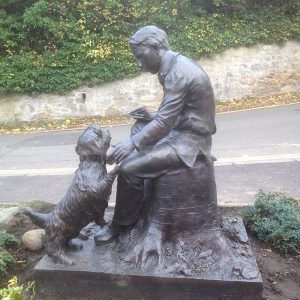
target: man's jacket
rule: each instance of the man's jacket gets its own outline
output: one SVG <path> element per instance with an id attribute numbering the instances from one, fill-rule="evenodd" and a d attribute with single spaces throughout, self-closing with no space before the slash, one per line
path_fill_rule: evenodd
<path id="1" fill-rule="evenodd" d="M 211 143 L 211 135 L 216 132 L 215 117 L 215 102 L 213 90 L 209 79 L 207 75 L 201 67 L 195 62 L 182 55 L 168 50 L 162 59 L 158 76 L 164 90 L 164 96 L 156 117 L 137 134 L 132 137 L 133 142 L 139 151 L 152 147 L 158 144 L 165 143 L 172 147 L 187 166 L 193 167 L 198 155 L 210 155 Z"/>

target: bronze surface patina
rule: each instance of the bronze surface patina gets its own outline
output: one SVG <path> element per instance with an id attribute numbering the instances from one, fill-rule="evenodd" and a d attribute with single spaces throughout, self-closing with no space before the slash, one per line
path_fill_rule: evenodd
<path id="1" fill-rule="evenodd" d="M 241 219 L 232 217 L 223 218 L 218 215 L 216 186 L 214 172 L 214 157 L 211 153 L 212 135 L 216 132 L 215 117 L 215 101 L 212 86 L 206 73 L 198 64 L 183 55 L 171 51 L 165 31 L 153 26 L 146 26 L 137 31 L 130 39 L 131 49 L 139 65 L 146 71 L 157 74 L 164 91 L 164 95 L 157 113 L 149 113 L 146 108 L 138 108 L 130 114 L 137 121 L 132 128 L 130 138 L 117 144 L 107 156 L 107 164 L 119 164 L 116 200 L 114 214 L 106 213 L 107 223 L 95 222 L 82 232 L 86 239 L 83 243 L 83 249 L 69 254 L 75 265 L 66 267 L 60 264 L 55 264 L 46 256 L 35 269 L 40 299 L 50 299 L 57 297 L 64 299 L 202 299 L 261 299 L 262 281 Z M 117 170 L 109 178 L 109 190 Z M 70 225 L 79 229 L 83 224 L 77 225 L 76 220 Z M 60 203 L 52 214 L 64 208 Z M 105 207 L 101 205 L 100 214 L 101 221 Z M 85 209 L 76 215 L 80 221 L 79 214 L 84 213 Z M 50 279 L 52 283 L 50 288 L 48 283 Z M 83 220 L 96 221 L 87 218 Z M 99 168 L 105 167 L 100 163 Z"/>
<path id="2" fill-rule="evenodd" d="M 108 174 L 106 170 L 106 152 L 109 147 L 111 138 L 108 130 L 104 129 L 97 125 L 90 125 L 79 138 L 76 148 L 76 152 L 80 158 L 80 163 L 70 186 L 61 202 L 55 207 L 53 211 L 47 214 L 38 213 L 29 208 L 24 211 L 29 216 L 33 223 L 45 229 L 45 238 L 44 242 L 47 254 L 57 262 L 67 265 L 72 265 L 75 261 L 67 254 L 68 250 L 80 250 L 83 246 L 78 240 L 74 240 L 78 235 L 81 229 L 90 223 L 94 222 L 99 225 L 103 224 L 103 218 L 113 183 L 118 171 L 118 167 Z"/>

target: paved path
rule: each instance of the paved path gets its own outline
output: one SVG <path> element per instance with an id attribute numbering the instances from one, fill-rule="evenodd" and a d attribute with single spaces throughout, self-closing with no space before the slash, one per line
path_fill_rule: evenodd
<path id="1" fill-rule="evenodd" d="M 300 104 L 286 106 L 227 113 L 217 115 L 217 123 L 218 133 L 214 136 L 213 147 L 213 153 L 219 159 L 216 163 L 216 176 L 219 204 L 226 205 L 234 205 L 252 203 L 256 192 L 260 189 L 267 191 L 278 191 L 286 193 L 300 199 Z M 43 200 L 56 203 L 63 196 L 78 164 L 78 158 L 74 150 L 77 139 L 81 131 L 71 131 L 38 133 L 19 135 L 0 135 L 0 202 L 16 202 L 30 200 Z M 119 126 L 110 128 L 113 137 L 112 144 L 128 137 L 130 126 Z M 113 193 L 111 202 L 115 201 Z"/>

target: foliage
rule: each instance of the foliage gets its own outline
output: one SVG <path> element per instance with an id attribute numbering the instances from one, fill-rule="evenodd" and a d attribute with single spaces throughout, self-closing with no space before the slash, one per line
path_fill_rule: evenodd
<path id="1" fill-rule="evenodd" d="M 300 5 L 298 0 L 191 0 L 192 7 L 201 7 L 205 9 L 209 13 L 223 12 L 230 13 L 235 13 L 243 11 L 255 10 L 259 10 L 262 8 L 280 8 L 287 13 L 291 15 L 296 14 L 299 9 L 299 5 Z"/>
<path id="2" fill-rule="evenodd" d="M 23 23 L 27 38 L 26 42 L 29 48 L 32 43 L 36 51 L 42 51 L 49 48 L 55 48 L 55 46 L 59 44 L 60 41 L 63 36 L 60 29 L 59 23 L 57 22 L 48 15 L 48 3 L 43 0 L 39 0 L 30 7 L 26 9 L 23 15 Z"/>
<path id="3" fill-rule="evenodd" d="M 3 230 L 0 230 L 0 247 L 2 247 L 2 248 L 9 245 L 17 242 L 17 239 L 11 234 L 10 234 Z"/>
<path id="4" fill-rule="evenodd" d="M 25 286 L 24 284 L 20 285 L 18 284 L 17 277 L 15 276 L 11 279 L 10 279 L 7 287 L 0 290 L 0 295 L 2 300 L 18 300 L 35 299 L 35 286 L 34 282 L 28 282 Z"/>
<path id="5" fill-rule="evenodd" d="M 243 219 L 246 225 L 258 238 L 260 240 L 268 245 L 285 253 L 296 254 L 300 255 L 300 208 L 295 200 L 280 193 L 264 193 L 263 191 L 259 191 L 257 198 L 253 206 L 249 206 L 243 210 Z"/>
<path id="6" fill-rule="evenodd" d="M 12 244 L 17 243 L 17 239 L 12 235 L 8 233 L 5 231 L 1 230 L 0 233 L 0 275 L 1 275 L 6 273 L 7 265 L 10 263 L 14 263 L 15 261 L 12 255 L 7 251 L 6 247 Z"/>
<path id="7" fill-rule="evenodd" d="M 6 274 L 7 266 L 10 263 L 14 263 L 15 261 L 12 255 L 6 250 L 2 248 L 0 248 L 0 274 Z"/>
<path id="8" fill-rule="evenodd" d="M 300 40 L 300 15 L 295 0 L 284 1 L 278 0 L 232 0 L 228 1 L 222 0 L 177 1 L 139 0 L 132 1 L 122 0 L 101 1 L 97 0 L 79 0 L 75 1 L 65 0 L 0 0 L 0 93 L 16 93 L 23 92 L 32 93 L 51 92 L 61 93 L 69 91 L 85 83 L 100 84 L 107 81 L 136 75 L 139 71 L 128 46 L 128 39 L 139 27 L 150 24 L 156 25 L 167 31 L 173 49 L 194 58 L 213 54 L 232 47 L 254 45 L 260 43 L 278 43 L 293 39 Z"/>

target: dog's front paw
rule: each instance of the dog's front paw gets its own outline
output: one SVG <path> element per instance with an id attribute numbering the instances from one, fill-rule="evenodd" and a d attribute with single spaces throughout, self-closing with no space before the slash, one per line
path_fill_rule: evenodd
<path id="1" fill-rule="evenodd" d="M 55 263 L 60 263 L 67 266 L 71 266 L 74 265 L 74 260 L 63 252 L 59 251 L 61 252 L 52 253 L 48 253 L 49 256 L 53 259 Z"/>
<path id="2" fill-rule="evenodd" d="M 69 241 L 68 244 L 70 250 L 77 251 L 81 250 L 83 248 L 83 244 L 77 239 L 73 239 Z"/>
<path id="3" fill-rule="evenodd" d="M 111 181 L 113 181 L 118 174 L 119 174 L 120 170 L 120 166 L 118 165 L 116 165 L 112 171 L 107 174 L 107 178 Z"/>

